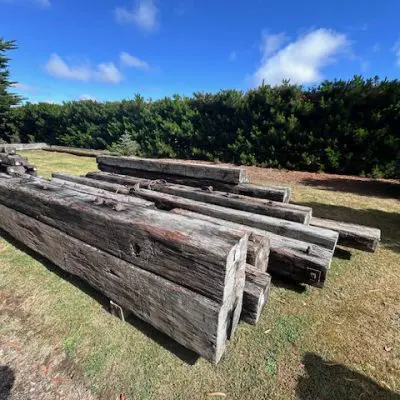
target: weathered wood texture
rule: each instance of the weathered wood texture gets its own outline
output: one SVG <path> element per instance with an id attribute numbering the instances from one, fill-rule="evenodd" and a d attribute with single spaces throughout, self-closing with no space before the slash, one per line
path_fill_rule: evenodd
<path id="1" fill-rule="evenodd" d="M 205 187 L 217 190 L 254 197 L 262 199 L 267 199 L 275 201 L 288 203 L 290 199 L 291 191 L 289 187 L 277 187 L 265 186 L 243 183 L 235 185 L 209 179 L 203 179 L 187 177 L 150 171 L 144 171 L 128 168 L 116 167 L 103 164 L 98 164 L 98 168 L 105 173 L 136 177 L 148 180 L 155 180 L 162 179 L 168 182 L 178 184 L 195 187 Z"/>
<path id="2" fill-rule="evenodd" d="M 270 241 L 270 253 L 267 270 L 271 274 L 288 278 L 301 283 L 306 283 L 318 287 L 323 287 L 331 262 L 333 252 L 322 247 L 301 241 L 284 237 L 252 227 L 197 213 L 182 209 L 173 209 L 171 212 L 189 217 L 195 219 L 207 221 L 234 229 L 238 229 L 247 230 L 249 234 L 262 235 L 266 235 Z"/>
<path id="3" fill-rule="evenodd" d="M 46 182 L 41 185 L 36 177 L 33 182 L 22 179 L 0 180 L 0 203 L 33 217 L 87 243 L 134 264 L 164 277 L 219 302 L 236 301 L 230 298 L 236 290 L 235 283 L 239 278 L 239 285 L 244 283 L 244 272 L 247 249 L 248 234 L 244 232 L 222 227 L 205 221 L 201 222 L 182 216 L 173 216 L 161 211 L 143 207 L 134 207 L 128 204 L 118 210 L 108 203 L 96 204 L 98 197 L 68 189 Z M 236 263 L 243 258 L 242 266 Z"/>
<path id="4" fill-rule="evenodd" d="M 169 336 L 184 346 L 194 351 L 213 363 L 218 362 L 224 352 L 226 339 L 229 333 L 227 310 L 218 303 L 168 280 L 109 254 L 68 235 L 59 230 L 0 204 L 0 224 L 5 231 L 31 249 L 40 254 L 64 270 L 81 278 L 112 300 Z"/>
<path id="5" fill-rule="evenodd" d="M 266 303 L 267 303 L 271 286 L 271 276 L 267 273 L 258 270 L 250 265 L 246 265 L 246 279 L 243 300 L 243 305 L 241 319 L 254 326 L 258 321 Z"/>
<path id="6" fill-rule="evenodd" d="M 56 146 L 52 145 L 44 148 L 43 149 L 43 150 L 51 152 L 57 152 L 70 154 L 78 156 L 91 157 L 96 157 L 100 155 L 109 155 L 113 154 L 109 151 L 105 150 L 96 150 L 79 148 L 75 148 L 63 146 Z"/>
<path id="7" fill-rule="evenodd" d="M 286 237 L 303 241 L 322 246 L 330 250 L 334 250 L 338 239 L 338 233 L 334 231 L 317 227 L 313 227 L 294 222 L 238 210 L 234 210 L 229 208 L 201 202 L 172 195 L 160 193 L 145 189 L 137 189 L 133 194 L 149 201 L 153 201 L 158 208 L 169 210 L 176 208 L 181 208 L 222 219 L 257 228 Z"/>
<path id="8" fill-rule="evenodd" d="M 0 146 L 0 150 L 1 152 L 3 148 L 6 149 L 11 148 L 17 150 L 15 151 L 30 150 L 40 150 L 46 148 L 48 145 L 45 143 L 13 143 L 11 144 L 1 144 Z M 15 154 L 15 153 L 16 152 L 12 153 Z"/>
<path id="9" fill-rule="evenodd" d="M 306 224 L 310 221 L 312 213 L 312 209 L 308 207 L 283 203 L 241 195 L 219 191 L 212 191 L 205 189 L 195 188 L 188 186 L 157 181 L 151 181 L 140 178 L 136 181 L 129 180 L 130 177 L 125 177 L 129 179 L 124 180 L 123 176 L 119 176 L 122 191 L 131 184 L 138 185 L 142 188 L 150 189 L 154 191 L 178 196 L 194 200 L 259 214 Z M 89 175 L 93 182 L 87 180 L 83 182 L 84 178 L 78 178 L 84 183 L 88 185 L 97 185 L 98 179 L 105 175 L 102 173 L 95 174 L 91 173 Z M 64 175 L 62 179 L 70 179 L 69 177 Z M 75 176 L 71 178 L 77 181 Z"/>
<path id="10" fill-rule="evenodd" d="M 23 166 L 6 166 L 5 169 L 6 173 L 13 176 L 20 176 L 25 174 L 26 170 Z"/>
<path id="11" fill-rule="evenodd" d="M 339 237 L 338 244 L 354 248 L 371 252 L 375 252 L 378 244 L 381 238 L 381 233 L 380 229 L 337 221 L 326 219 L 313 217 L 311 220 L 310 225 L 327 229 L 330 229 L 339 233 Z"/>
<path id="12" fill-rule="evenodd" d="M 52 177 L 54 178 L 79 184 L 93 187 L 109 191 L 118 194 L 129 194 L 130 192 L 129 186 L 124 185 L 105 181 L 78 176 L 72 176 L 67 174 L 61 173 L 52 173 Z"/>
<path id="13" fill-rule="evenodd" d="M 131 157 L 97 156 L 97 163 L 99 164 L 114 167 L 128 168 L 136 170 L 146 171 L 194 178 L 203 179 L 208 179 L 232 184 L 245 183 L 249 181 L 247 174 L 246 169 L 242 167 L 229 167 L 205 164 L 195 163 L 178 162 L 166 160 L 151 159 L 147 159 Z"/>
<path id="14" fill-rule="evenodd" d="M 111 192 L 107 190 L 100 189 L 82 184 L 76 183 L 62 179 L 54 178 L 50 181 L 57 185 L 83 193 L 85 193 L 100 197 L 106 199 L 111 199 L 121 203 L 126 203 L 139 206 L 146 207 L 154 207 L 154 203 L 140 198 L 126 195 L 122 194 L 118 194 Z"/>
<path id="15" fill-rule="evenodd" d="M 189 211 L 183 209 L 175 208 L 170 211 L 171 213 L 185 216 L 192 219 L 199 219 L 213 223 L 217 223 L 217 225 L 229 227 L 236 230 L 239 226 L 239 230 L 247 231 L 249 235 L 247 254 L 247 263 L 260 270 L 265 272 L 268 266 L 270 250 L 270 240 L 265 233 L 256 232 L 243 225 L 233 224 L 235 226 L 229 226 L 229 222 Z"/>

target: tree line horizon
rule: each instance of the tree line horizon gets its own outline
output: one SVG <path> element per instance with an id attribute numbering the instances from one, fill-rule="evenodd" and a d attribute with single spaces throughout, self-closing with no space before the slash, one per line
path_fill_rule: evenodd
<path id="1" fill-rule="evenodd" d="M 21 99 L 11 93 L 6 53 L 14 43 L 0 40 L 0 142 L 44 142 L 48 144 L 93 149 L 108 149 L 129 155 L 207 160 L 294 170 L 317 171 L 383 178 L 400 178 L 400 81 L 356 76 L 349 80 L 325 81 L 316 86 L 307 88 L 285 81 L 279 86 L 262 85 L 257 88 L 245 91 L 233 90 L 221 90 L 215 93 L 195 93 L 191 96 L 174 95 L 157 100 L 145 99 L 138 94 L 129 100 L 99 102 L 90 100 L 70 101 L 61 104 L 31 103 L 20 104 Z"/>

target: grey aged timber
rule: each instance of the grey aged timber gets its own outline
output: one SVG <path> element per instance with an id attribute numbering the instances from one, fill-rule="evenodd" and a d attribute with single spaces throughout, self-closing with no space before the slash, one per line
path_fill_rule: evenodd
<path id="1" fill-rule="evenodd" d="M 380 229 L 365 226 L 326 219 L 313 217 L 311 220 L 310 225 L 336 231 L 339 233 L 339 237 L 338 244 L 354 248 L 371 252 L 375 252 L 378 244 L 381 238 L 381 233 Z"/>
<path id="2" fill-rule="evenodd" d="M 112 300 L 183 345 L 199 354 L 211 362 L 217 363 L 223 354 L 227 337 L 229 333 L 229 310 L 222 305 L 188 289 L 98 249 L 66 234 L 59 230 L 0 204 L 0 220 L 2 229 L 31 249 L 40 254 L 64 270 L 81 278 Z"/>
<path id="3" fill-rule="evenodd" d="M 224 182 L 207 179 L 202 179 L 186 177 L 175 175 L 156 172 L 136 170 L 128 168 L 115 167 L 99 163 L 98 167 L 103 173 L 108 175 L 109 180 L 113 179 L 113 174 L 122 175 L 123 178 L 132 178 L 131 182 L 141 179 L 150 180 L 157 180 L 161 179 L 171 183 L 180 184 L 188 186 L 214 188 L 212 189 L 264 199 L 267 199 L 279 202 L 289 203 L 291 192 L 290 187 L 281 187 L 265 186 L 246 183 L 234 184 L 229 184 Z M 93 173 L 90 173 L 86 176 L 96 178 L 96 176 L 89 176 Z M 118 179 L 118 177 L 114 177 L 114 179 Z M 103 176 L 105 179 L 106 175 Z"/>
<path id="4" fill-rule="evenodd" d="M 206 296 L 218 302 L 235 301 L 232 297 L 236 290 L 236 280 L 239 279 L 238 285 L 244 285 L 244 273 L 247 250 L 248 233 L 223 227 L 205 221 L 199 222 L 183 216 L 171 217 L 170 213 L 143 207 L 136 207 L 126 204 L 118 207 L 119 203 L 98 203 L 98 197 L 63 188 L 45 181 L 41 184 L 36 177 L 34 182 L 21 179 L 0 180 L 0 203 L 31 216 L 66 233 L 138 266 L 148 270 Z M 237 302 L 241 308 L 241 297 Z M 243 264 L 238 266 L 238 259 Z"/>
<path id="5" fill-rule="evenodd" d="M 170 161 L 171 160 L 145 159 L 130 157 L 98 156 L 97 159 L 98 164 L 114 167 L 161 173 L 201 179 L 207 179 L 235 184 L 249 182 L 245 168 L 241 167 L 229 167 L 205 164 L 200 164 Z"/>
<path id="6" fill-rule="evenodd" d="M 284 237 L 252 227 L 197 213 L 182 209 L 174 209 L 170 211 L 177 214 L 185 215 L 191 218 L 210 222 L 235 229 L 248 230 L 249 234 L 266 235 L 270 241 L 270 255 L 268 263 L 267 271 L 272 274 L 285 277 L 295 281 L 308 284 L 319 287 L 323 287 L 331 261 L 333 252 L 322 247 L 301 241 Z"/>
<path id="7" fill-rule="evenodd" d="M 294 222 L 248 212 L 201 202 L 176 196 L 145 189 L 137 189 L 134 194 L 139 197 L 155 203 L 158 208 L 166 209 L 181 208 L 245 225 L 257 228 L 283 236 L 319 245 L 333 251 L 338 239 L 338 233 L 331 230 L 309 226 Z"/>
<path id="8" fill-rule="evenodd" d="M 246 278 L 241 319 L 254 326 L 258 321 L 264 308 L 264 307 L 268 300 L 271 284 L 271 277 L 269 274 L 256 269 L 250 265 L 246 265 Z"/>
<path id="9" fill-rule="evenodd" d="M 156 181 L 149 181 L 139 177 L 135 184 L 142 188 L 148 188 L 154 191 L 178 196 L 194 200 L 259 214 L 306 224 L 310 221 L 312 213 L 312 209 L 308 207 L 283 203 L 241 195 L 218 191 L 211 191 L 177 184 L 163 183 Z M 126 191 L 129 184 L 129 180 L 124 181 L 122 177 L 123 185 L 94 179 L 85 178 L 65 175 L 66 174 L 52 174 L 58 178 L 84 184 L 91 186 L 99 187 L 101 183 L 110 185 L 109 188 L 113 191 L 117 189 L 119 185 L 121 191 Z M 98 173 L 97 177 L 103 177 L 102 173 Z M 92 178 L 97 176 L 89 175 Z"/>
<path id="10" fill-rule="evenodd" d="M 154 206 L 154 203 L 145 200 L 137 197 L 129 196 L 125 194 L 114 193 L 109 191 L 72 182 L 56 178 L 52 178 L 51 183 L 70 189 L 84 193 L 109 199 L 115 200 L 122 203 L 126 203 L 139 206 L 148 207 Z"/>
<path id="11" fill-rule="evenodd" d="M 247 256 L 247 263 L 262 271 L 266 271 L 268 266 L 270 250 L 270 240 L 265 233 L 256 232 L 243 225 L 229 226 L 229 222 L 220 220 L 182 209 L 177 208 L 169 211 L 174 214 L 186 216 L 192 219 L 198 219 L 224 226 L 245 231 L 248 231 L 249 236 Z M 224 221 L 228 223 L 225 226 Z"/>

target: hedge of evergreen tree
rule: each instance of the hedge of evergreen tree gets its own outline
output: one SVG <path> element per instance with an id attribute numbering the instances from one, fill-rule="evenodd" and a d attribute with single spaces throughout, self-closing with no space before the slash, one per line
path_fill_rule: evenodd
<path id="1" fill-rule="evenodd" d="M 8 142 L 45 142 L 52 144 L 95 149 L 111 148 L 147 157 L 169 157 L 211 160 L 298 170 L 321 171 L 392 178 L 400 178 L 400 80 L 363 79 L 357 76 L 349 81 L 326 81 L 316 87 L 306 88 L 286 83 L 276 87 L 265 85 L 249 91 L 223 90 L 217 93 L 196 93 L 191 97 L 175 96 L 152 101 L 137 95 L 133 99 L 116 102 L 77 101 L 60 104 L 27 104 L 11 109 L 5 122 L 0 125 L 0 140 Z"/>

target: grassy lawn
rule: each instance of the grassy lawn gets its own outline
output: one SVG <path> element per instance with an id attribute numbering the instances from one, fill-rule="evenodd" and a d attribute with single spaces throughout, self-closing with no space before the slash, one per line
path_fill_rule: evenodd
<path id="1" fill-rule="evenodd" d="M 106 300 L 78 280 L 64 274 L 56 268 L 18 248 L 12 240 L 0 237 L 0 364 L 8 365 L 15 375 L 13 392 L 16 399 L 25 399 L 21 393 L 34 393 L 33 399 L 118 399 L 121 392 L 129 399 L 211 399 L 210 393 L 221 392 L 229 399 L 400 399 L 400 203 L 398 199 L 324 190 L 293 183 L 293 201 L 313 206 L 315 215 L 328 217 L 381 228 L 383 240 L 377 252 L 373 254 L 351 249 L 350 253 L 343 251 L 340 258 L 335 257 L 324 289 L 289 287 L 277 282 L 272 291 L 270 301 L 257 327 L 241 323 L 236 335 L 229 345 L 226 354 L 216 367 L 200 359 L 138 320 L 123 323 L 105 311 Z M 39 174 L 47 176 L 55 170 L 78 174 L 96 169 L 95 159 L 40 151 L 24 153 L 39 169 Z M 278 182 L 265 170 L 250 168 L 254 183 Z"/>

